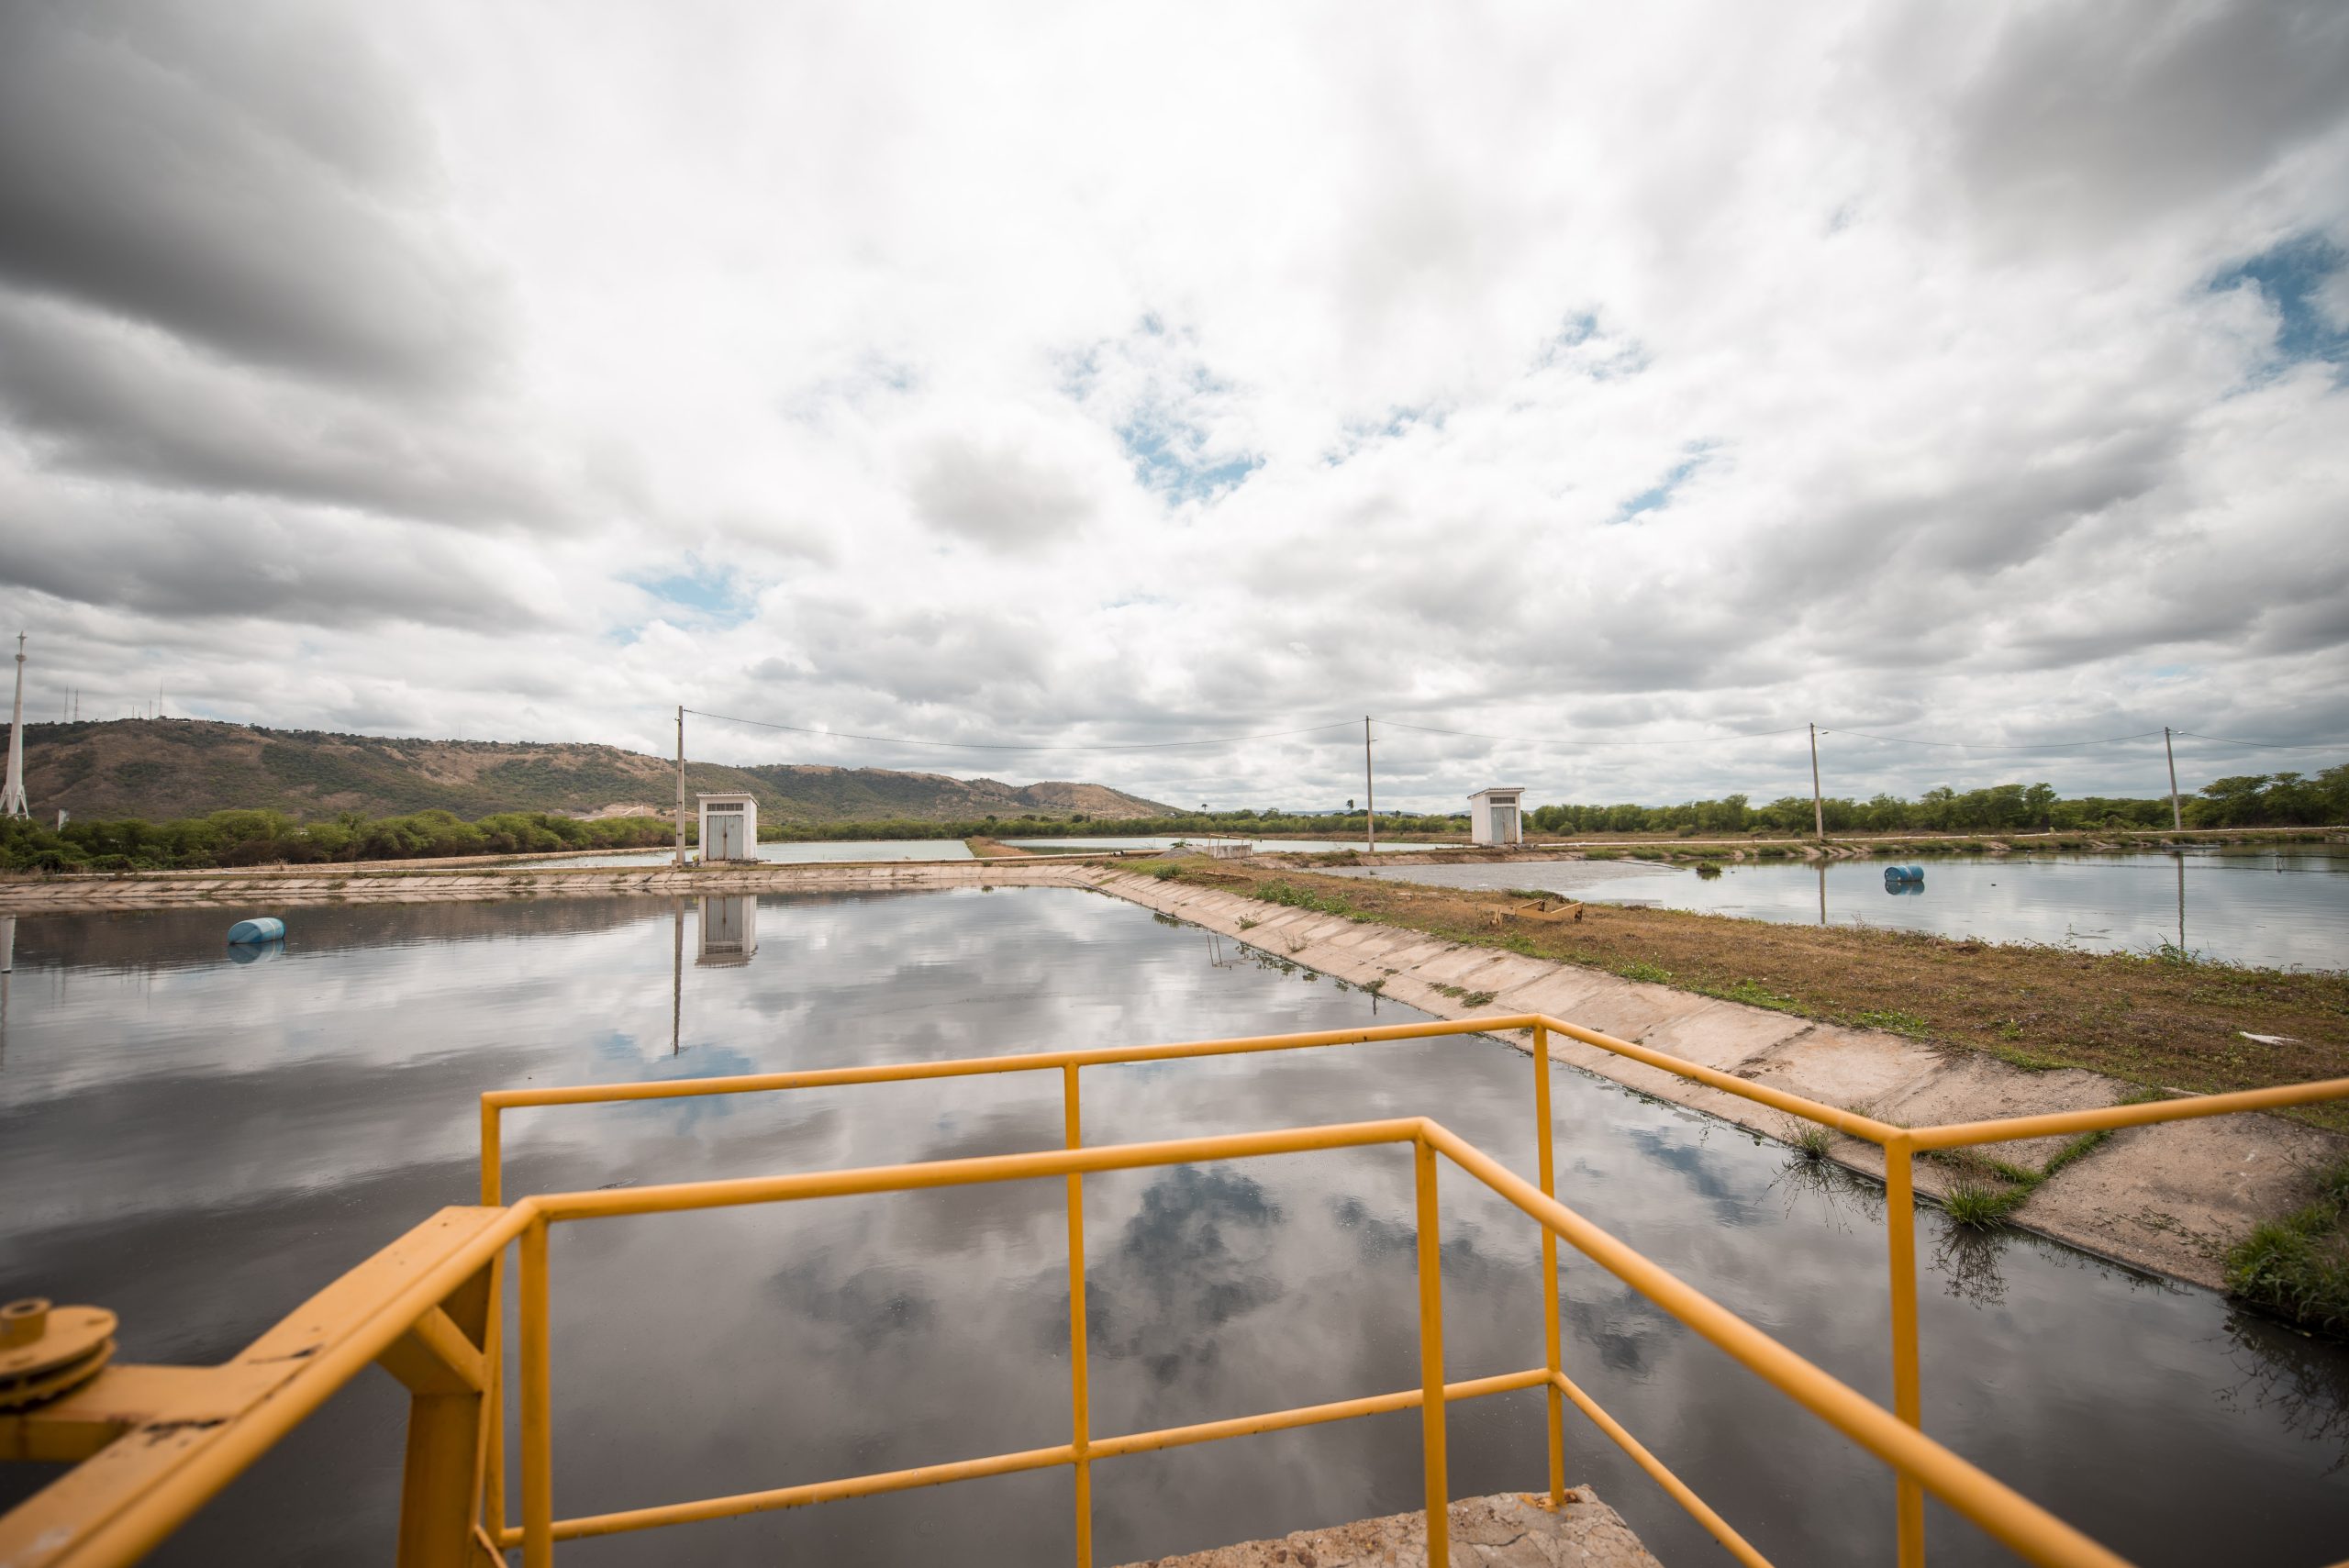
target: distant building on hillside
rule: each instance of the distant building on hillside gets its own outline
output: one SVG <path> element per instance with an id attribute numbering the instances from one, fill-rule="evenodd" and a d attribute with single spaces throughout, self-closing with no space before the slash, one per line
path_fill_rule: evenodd
<path id="1" fill-rule="evenodd" d="M 1520 787 L 1490 786 L 1469 796 L 1471 842 L 1475 845 L 1507 845 L 1521 843 Z"/>

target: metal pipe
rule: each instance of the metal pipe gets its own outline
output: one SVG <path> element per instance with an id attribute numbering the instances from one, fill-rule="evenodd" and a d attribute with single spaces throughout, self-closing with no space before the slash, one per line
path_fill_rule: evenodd
<path id="1" fill-rule="evenodd" d="M 1440 1229 L 1435 1150 L 1423 1137 L 1413 1144 L 1417 1219 L 1417 1262 L 1419 1305 L 1419 1334 L 1423 1391 L 1421 1408 L 1426 1512 L 1426 1561 L 1429 1568 L 1448 1568 L 1448 1488 L 1442 1312 Z"/>
<path id="2" fill-rule="evenodd" d="M 1880 1460 L 1918 1480 L 1944 1504 L 2037 1568 L 2129 1568 L 2124 1560 L 1887 1411 L 1557 1201 L 1447 1129 L 1431 1121 L 1424 1124 L 1425 1140 L 1467 1172 L 1761 1378 Z"/>
<path id="3" fill-rule="evenodd" d="M 557 1542 L 740 1516 L 1074 1463 L 1076 1449 L 1071 1444 L 756 1492 L 555 1521 L 551 1533 Z M 1091 1440 L 1087 1452 L 1097 1461 L 1419 1407 L 1425 1398 L 1424 1389 L 1416 1387 L 1388 1394 Z M 1537 1387 L 1549 1380 L 1544 1369 L 1529 1370 L 1447 1385 L 1443 1393 L 1447 1402 Z M 521 1543 L 519 1529 L 505 1531 L 501 1542 L 508 1548 Z"/>
<path id="4" fill-rule="evenodd" d="M 1419 1137 L 1425 1119 L 1411 1118 L 1244 1134 L 1202 1137 L 1099 1148 L 988 1156 L 773 1177 L 734 1178 L 644 1187 L 539 1195 L 527 1201 L 550 1222 L 703 1209 L 886 1192 L 911 1191 L 1085 1173 L 1407 1142 Z"/>
<path id="5" fill-rule="evenodd" d="M 1073 1172 L 1065 1178 L 1067 1216 L 1073 1462 L 1075 1518 L 1076 1568 L 1092 1568 L 1092 1505 L 1089 1442 L 1089 1399 L 1082 1174 Z M 1063 1069 L 1065 1146 L 1073 1151 L 1082 1146 L 1078 1066 L 1072 1064 Z"/>
<path id="6" fill-rule="evenodd" d="M 1564 1393 L 1585 1415 L 1631 1458 L 1746 1568 L 1774 1568 L 1770 1562 L 1592 1398 L 1561 1372 L 1551 1378 L 1553 1394 Z"/>
<path id="7" fill-rule="evenodd" d="M 552 1535 L 551 1378 L 549 1334 L 548 1221 L 535 1217 L 521 1237 L 519 1294 L 521 1388 L 522 1541 L 525 1568 L 551 1568 Z"/>
<path id="8" fill-rule="evenodd" d="M 1922 1431 L 1916 1268 L 1912 1148 L 1906 1140 L 1897 1139 L 1885 1145 L 1887 1229 L 1890 1290 L 1891 1355 L 1895 1416 L 1909 1426 Z M 1923 1494 L 1916 1480 L 1906 1473 L 1896 1475 L 1896 1519 L 1898 1568 L 1922 1568 L 1924 1561 Z"/>
<path id="9" fill-rule="evenodd" d="M 1552 1378 L 1545 1391 L 1550 1497 L 1553 1507 L 1564 1507 L 1565 1493 L 1562 1378 L 1563 1374 L 1562 1329 L 1556 1236 L 1544 1226 L 1541 1238 L 1546 1368 Z M 1543 1195 L 1555 1198 L 1553 1140 L 1548 1029 L 1538 1023 L 1533 1029 L 1534 1048 L 1536 1139 L 1539 1184 Z"/>
<path id="10" fill-rule="evenodd" d="M 2118 1129 L 2245 1111 L 2271 1109 L 2349 1098 L 2349 1077 L 2299 1084 L 2141 1103 L 2071 1112 L 1953 1124 L 1916 1129 L 1906 1138 L 1918 1151 L 1977 1144 Z"/>

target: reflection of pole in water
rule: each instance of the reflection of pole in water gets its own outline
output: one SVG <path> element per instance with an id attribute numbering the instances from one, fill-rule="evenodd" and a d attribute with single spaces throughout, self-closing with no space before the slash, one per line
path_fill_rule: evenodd
<path id="1" fill-rule="evenodd" d="M 2177 899 L 2178 943 L 2181 953 L 2186 950 L 2185 894 L 2184 860 L 2183 855 L 2180 851 L 2175 857 L 2176 862 L 2177 881 L 2176 894 Z"/>
<path id="2" fill-rule="evenodd" d="M 16 932 L 16 917 L 0 915 L 0 1066 L 4 1066 L 9 986 L 13 967 L 13 950 Z"/>
<path id="3" fill-rule="evenodd" d="M 681 1021 L 683 917 L 684 908 L 682 897 L 673 897 L 673 1055 L 680 1054 Z"/>
<path id="4" fill-rule="evenodd" d="M 1817 865 L 1820 923 L 1823 927 L 1828 924 L 1826 891 L 1825 882 L 1826 863 L 1822 859 Z"/>

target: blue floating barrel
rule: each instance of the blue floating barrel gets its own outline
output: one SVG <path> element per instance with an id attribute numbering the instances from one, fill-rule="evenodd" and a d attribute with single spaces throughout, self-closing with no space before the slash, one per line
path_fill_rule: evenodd
<path id="1" fill-rule="evenodd" d="M 232 945 L 257 944 L 284 940 L 286 926 L 278 917 L 263 917 L 240 921 L 232 926 L 228 935 L 228 942 Z"/>
<path id="2" fill-rule="evenodd" d="M 1920 865 L 1894 865 L 1884 868 L 1884 879 L 1888 885 L 1899 884 L 1921 884 L 1924 879 L 1924 868 Z"/>

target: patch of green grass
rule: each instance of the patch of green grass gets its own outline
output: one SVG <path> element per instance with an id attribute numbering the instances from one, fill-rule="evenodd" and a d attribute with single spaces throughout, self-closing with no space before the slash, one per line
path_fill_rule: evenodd
<path id="1" fill-rule="evenodd" d="M 1241 917 L 1237 922 L 1237 929 L 1241 931 L 1251 930 L 1262 923 L 1254 918 Z"/>
<path id="2" fill-rule="evenodd" d="M 1802 1161 L 1814 1162 L 1825 1160 L 1831 1151 L 1832 1136 L 1831 1129 L 1818 1123 L 1803 1123 L 1789 1131 L 1787 1140 Z"/>
<path id="3" fill-rule="evenodd" d="M 2000 1189 L 1972 1178 L 1961 1178 L 1953 1184 L 1942 1201 L 1943 1208 L 1954 1223 L 1974 1229 L 1989 1229 L 2004 1223 L 2009 1215 L 2029 1196 L 2029 1188 Z"/>
<path id="4" fill-rule="evenodd" d="M 1283 881 L 1271 881 L 1258 884 L 1253 890 L 1253 896 L 1265 902 L 1309 911 L 1342 915 L 1353 914 L 1353 906 L 1342 897 L 1319 893 L 1311 889 Z"/>
<path id="5" fill-rule="evenodd" d="M 1490 991 L 1477 991 L 1464 994 L 1460 998 L 1464 1006 L 1472 1008 L 1486 1007 L 1496 999 L 1497 994 Z"/>
<path id="6" fill-rule="evenodd" d="M 1750 978 L 1742 978 L 1730 984 L 1705 988 L 1707 994 L 1751 1006 L 1784 1012 L 1793 1012 L 1798 1009 L 1794 997 L 1770 990 Z"/>
<path id="7" fill-rule="evenodd" d="M 1930 1027 L 1925 1019 L 1905 1011 L 1890 1010 L 1873 1010 L 1857 1013 L 1857 1019 L 1863 1025 L 1905 1035 L 1920 1035 L 1926 1033 Z"/>
<path id="8" fill-rule="evenodd" d="M 1617 861 L 1625 858 L 1624 851 L 1604 849 L 1594 849 L 1585 851 L 1582 858 L 1587 861 Z"/>
<path id="9" fill-rule="evenodd" d="M 1623 977 L 1636 981 L 1670 984 L 1674 978 L 1671 972 L 1654 964 L 1642 962 L 1633 962 L 1618 966 L 1615 971 Z"/>
<path id="10" fill-rule="evenodd" d="M 2319 1197 L 2297 1213 L 2263 1224 L 2227 1254 L 2226 1285 L 2231 1295 L 2301 1328 L 2334 1335 L 2349 1335 L 2349 1159 L 2342 1160 L 2321 1174 Z"/>

